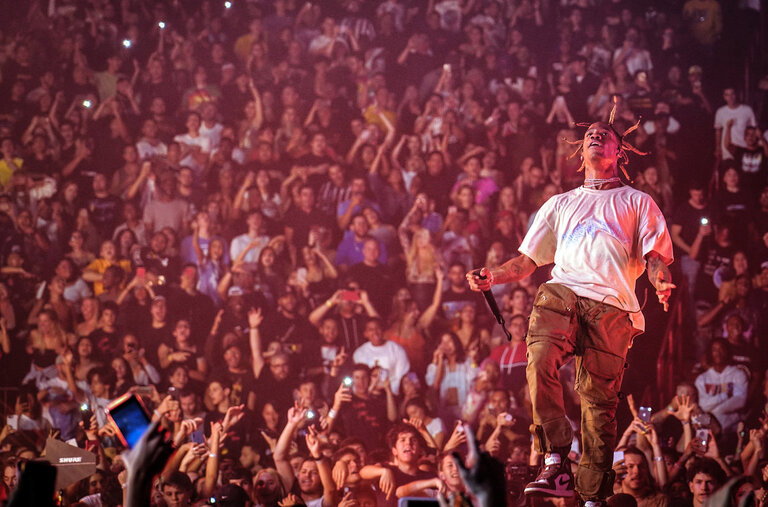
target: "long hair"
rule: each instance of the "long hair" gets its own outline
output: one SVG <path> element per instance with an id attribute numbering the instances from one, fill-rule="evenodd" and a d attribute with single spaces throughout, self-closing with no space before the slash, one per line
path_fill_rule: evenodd
<path id="1" fill-rule="evenodd" d="M 408 270 L 415 269 L 420 275 L 433 273 L 440 263 L 439 257 L 432 240 L 430 230 L 423 228 L 419 228 L 413 235 L 406 259 L 407 260 Z M 418 240 L 420 236 L 426 236 L 429 240 L 428 244 L 424 247 L 418 246 Z"/>

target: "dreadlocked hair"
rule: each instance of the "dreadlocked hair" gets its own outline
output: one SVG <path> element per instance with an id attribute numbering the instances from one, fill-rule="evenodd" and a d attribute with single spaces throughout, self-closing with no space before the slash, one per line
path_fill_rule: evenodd
<path id="1" fill-rule="evenodd" d="M 609 117 L 608 125 L 617 138 L 619 147 L 619 155 L 617 163 L 627 181 L 633 184 L 633 180 L 629 176 L 625 167 L 628 162 L 628 157 L 627 152 L 631 152 L 643 156 L 648 155 L 649 152 L 644 152 L 639 150 L 624 139 L 629 134 L 637 130 L 642 120 L 642 117 L 635 123 L 620 134 L 614 127 L 614 122 L 617 109 L 617 100 L 614 95 L 613 102 L 613 106 L 610 112 Z M 572 145 L 578 145 L 578 148 L 567 158 L 570 159 L 583 152 L 583 140 L 579 140 L 573 141 L 563 138 L 564 141 Z M 574 123 L 576 126 L 588 128 L 592 123 L 585 122 Z M 585 169 L 586 161 L 583 160 L 577 172 L 581 172 Z"/>

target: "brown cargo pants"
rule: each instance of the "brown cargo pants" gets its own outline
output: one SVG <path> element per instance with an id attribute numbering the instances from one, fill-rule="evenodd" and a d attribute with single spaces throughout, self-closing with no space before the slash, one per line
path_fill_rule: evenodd
<path id="1" fill-rule="evenodd" d="M 575 388 L 581 400 L 582 455 L 576 476 L 576 490 L 584 500 L 606 499 L 613 492 L 612 460 L 617 431 L 615 416 L 627 352 L 633 338 L 639 331 L 632 327 L 628 312 L 607 304 L 578 296 L 562 284 L 544 283 L 539 289 L 530 319 L 527 341 L 527 377 L 533 408 L 533 432 L 536 445 L 541 452 L 556 452 L 566 456 L 572 443 L 573 433 L 565 414 L 562 384 L 559 380 L 558 370 L 571 356 L 575 356 Z"/>

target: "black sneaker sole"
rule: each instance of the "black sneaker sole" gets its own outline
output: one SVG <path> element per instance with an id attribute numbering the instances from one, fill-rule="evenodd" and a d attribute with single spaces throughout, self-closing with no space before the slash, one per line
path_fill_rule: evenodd
<path id="1" fill-rule="evenodd" d="M 574 490 L 557 491 L 544 487 L 533 487 L 529 486 L 525 488 L 524 493 L 529 496 L 549 496 L 563 498 L 569 498 L 574 496 Z"/>

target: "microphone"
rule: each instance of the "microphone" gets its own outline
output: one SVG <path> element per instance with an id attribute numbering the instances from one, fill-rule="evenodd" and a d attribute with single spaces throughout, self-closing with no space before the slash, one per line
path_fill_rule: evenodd
<path id="1" fill-rule="evenodd" d="M 510 342 L 512 338 L 510 333 L 506 327 L 505 320 L 490 289 L 488 290 L 482 291 L 484 297 L 489 307 L 508 340 Z M 485 280 L 488 278 L 480 272 L 483 270 L 477 270 L 473 273 L 480 279 Z"/>

